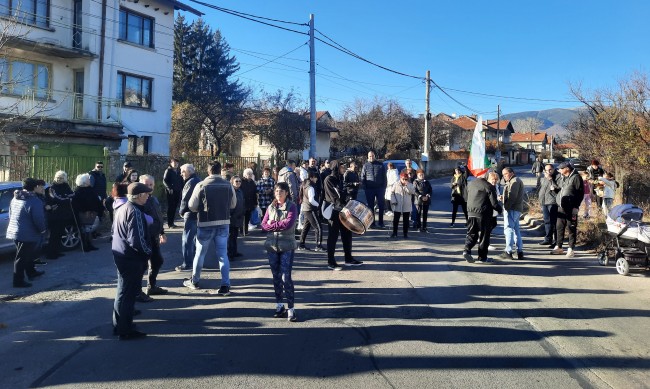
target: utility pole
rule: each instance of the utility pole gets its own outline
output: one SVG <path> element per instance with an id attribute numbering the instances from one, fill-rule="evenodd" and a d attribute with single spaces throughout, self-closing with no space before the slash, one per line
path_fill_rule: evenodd
<path id="1" fill-rule="evenodd" d="M 495 158 L 498 164 L 499 161 L 501 157 L 501 152 L 499 147 L 500 129 L 500 105 L 498 105 L 497 108 L 497 132 L 496 143 Z"/>
<path id="2" fill-rule="evenodd" d="M 309 30 L 310 58 L 310 139 L 309 158 L 316 158 L 316 105 L 315 82 L 315 56 L 314 33 L 314 14 L 310 14 Z"/>
<path id="3" fill-rule="evenodd" d="M 429 130 L 430 108 L 430 72 L 431 71 L 427 70 L 426 75 L 426 90 L 425 99 L 426 103 L 425 112 L 424 138 L 424 144 L 423 148 L 422 159 L 426 158 L 427 163 L 425 166 L 425 171 L 428 166 L 429 152 Z"/>

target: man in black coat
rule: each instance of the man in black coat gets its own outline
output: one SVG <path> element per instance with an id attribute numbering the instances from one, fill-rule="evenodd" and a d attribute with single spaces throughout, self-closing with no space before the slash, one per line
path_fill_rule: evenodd
<path id="1" fill-rule="evenodd" d="M 91 185 L 95 191 L 102 201 L 107 197 L 107 182 L 106 177 L 104 173 L 104 165 L 103 161 L 97 161 L 94 169 L 88 172 L 91 177 Z"/>
<path id="2" fill-rule="evenodd" d="M 373 213 L 373 221 L 371 228 L 379 227 L 380 228 L 384 228 L 383 218 L 384 210 L 384 199 L 386 187 L 386 172 L 382 163 L 375 160 L 375 153 L 371 150 L 368 154 L 368 160 L 363 166 L 360 179 L 365 191 L 365 194 L 368 206 Z M 378 209 L 378 223 L 375 225 L 374 212 L 375 201 L 377 201 Z"/>
<path id="3" fill-rule="evenodd" d="M 176 158 L 171 158 L 170 163 L 164 173 L 163 182 L 165 187 L 167 203 L 167 223 L 169 228 L 175 228 L 177 227 L 174 222 L 180 202 L 184 184 L 184 180 L 180 173 L 179 162 Z"/>
<path id="4" fill-rule="evenodd" d="M 471 250 L 477 242 L 479 243 L 478 252 L 478 261 L 482 263 L 492 263 L 493 261 L 487 257 L 494 211 L 501 214 L 503 210 L 497 199 L 496 188 L 485 179 L 485 174 L 477 177 L 467 185 L 466 197 L 468 212 L 467 233 L 463 256 L 467 262 L 473 263 L 474 259 L 471 254 Z"/>
<path id="5" fill-rule="evenodd" d="M 554 189 L 558 192 L 556 199 L 558 206 L 558 214 L 556 227 L 557 231 L 557 244 L 554 250 L 550 253 L 554 255 L 561 255 L 565 253 L 562 247 L 565 233 L 568 226 L 568 241 L 569 247 L 566 253 L 567 258 L 573 257 L 576 240 L 579 208 L 584 196 L 584 184 L 582 179 L 575 168 L 569 162 L 563 162 L 557 167 L 560 174 L 557 181 L 558 188 Z"/>

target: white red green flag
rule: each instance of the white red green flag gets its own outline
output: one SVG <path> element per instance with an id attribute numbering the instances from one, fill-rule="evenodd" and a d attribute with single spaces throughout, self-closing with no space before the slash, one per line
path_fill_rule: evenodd
<path id="1" fill-rule="evenodd" d="M 467 166 L 470 172 L 477 177 L 486 173 L 490 167 L 490 162 L 486 154 L 485 140 L 482 135 L 482 117 L 479 117 L 473 134 Z"/>

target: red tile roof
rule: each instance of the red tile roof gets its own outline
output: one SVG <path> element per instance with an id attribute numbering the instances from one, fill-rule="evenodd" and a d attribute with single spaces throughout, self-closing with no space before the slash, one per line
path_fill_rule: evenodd
<path id="1" fill-rule="evenodd" d="M 546 132 L 537 132 L 533 134 L 529 133 L 516 133 L 512 134 L 511 138 L 511 142 L 543 142 L 546 136 Z"/>
<path id="2" fill-rule="evenodd" d="M 564 144 L 558 144 L 554 147 L 557 149 L 577 149 L 577 147 L 575 144 L 571 143 L 568 143 Z"/>
<path id="3" fill-rule="evenodd" d="M 463 116 L 451 121 L 451 123 L 455 124 L 464 129 L 473 131 L 476 127 L 477 121 L 471 118 L 466 116 Z M 483 125 L 483 129 L 487 128 L 485 127 L 487 126 Z"/>
<path id="4" fill-rule="evenodd" d="M 502 130 L 506 130 L 510 124 L 510 120 L 498 120 L 500 121 L 494 120 L 489 120 L 488 122 L 487 120 L 487 125 L 494 128 L 495 129 Z"/>

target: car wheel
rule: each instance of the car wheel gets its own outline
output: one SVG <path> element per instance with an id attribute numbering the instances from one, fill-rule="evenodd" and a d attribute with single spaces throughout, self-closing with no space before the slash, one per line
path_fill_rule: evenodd
<path id="1" fill-rule="evenodd" d="M 67 225 L 64 229 L 61 239 L 61 243 L 64 248 L 68 250 L 72 249 L 78 246 L 80 242 L 80 235 L 78 229 L 73 225 Z"/>

